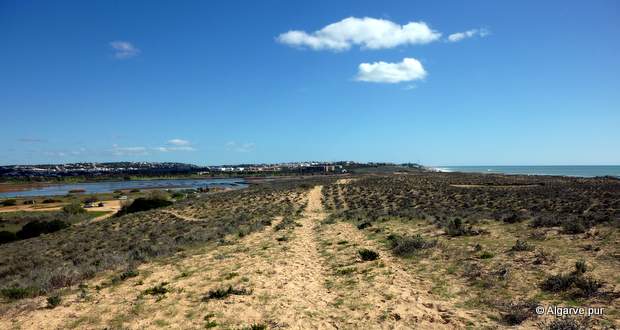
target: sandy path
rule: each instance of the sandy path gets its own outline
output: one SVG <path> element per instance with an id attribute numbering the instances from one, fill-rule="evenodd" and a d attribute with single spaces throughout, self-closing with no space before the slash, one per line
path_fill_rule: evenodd
<path id="1" fill-rule="evenodd" d="M 278 273 L 274 280 L 283 284 L 281 293 L 290 299 L 290 308 L 282 310 L 283 317 L 288 320 L 289 325 L 296 329 L 319 328 L 339 328 L 334 325 L 334 309 L 330 304 L 335 299 L 334 295 L 327 290 L 324 284 L 325 278 L 327 272 L 322 262 L 321 257 L 318 252 L 315 228 L 318 222 L 325 217 L 321 201 L 322 186 L 317 186 L 308 193 L 308 202 L 303 219 L 299 221 L 301 227 L 296 228 L 293 233 L 295 237 L 290 243 L 285 257 L 288 261 Z"/>

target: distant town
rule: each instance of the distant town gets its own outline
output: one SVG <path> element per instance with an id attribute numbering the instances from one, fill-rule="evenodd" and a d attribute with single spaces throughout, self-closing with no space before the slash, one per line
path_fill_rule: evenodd
<path id="1" fill-rule="evenodd" d="M 337 174 L 366 168 L 389 167 L 395 166 L 413 169 L 422 169 L 422 166 L 414 163 L 400 164 L 377 162 L 364 163 L 349 161 L 326 162 L 322 161 L 308 161 L 304 162 L 295 162 L 268 164 L 239 164 L 233 165 L 199 166 L 190 164 L 171 162 L 120 162 L 49 164 L 31 165 L 14 165 L 0 166 L 0 179 L 34 179 L 77 177 L 85 177 L 89 178 L 117 176 L 199 175 L 197 176 L 264 175 L 299 174 Z"/>

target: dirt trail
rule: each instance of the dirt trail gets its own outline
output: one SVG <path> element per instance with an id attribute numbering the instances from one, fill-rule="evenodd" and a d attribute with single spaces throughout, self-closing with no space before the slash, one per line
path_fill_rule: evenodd
<path id="1" fill-rule="evenodd" d="M 294 328 L 338 328 L 333 324 L 335 312 L 330 304 L 336 297 L 328 291 L 324 285 L 326 272 L 318 252 L 315 227 L 325 216 L 322 205 L 321 198 L 322 186 L 316 186 L 308 194 L 308 201 L 303 219 L 299 221 L 301 227 L 296 228 L 293 233 L 295 237 L 290 243 L 286 256 L 287 262 L 274 279 L 277 282 L 283 282 L 282 294 L 289 298 L 291 308 L 282 311 L 285 318 L 294 321 L 289 324 Z"/>

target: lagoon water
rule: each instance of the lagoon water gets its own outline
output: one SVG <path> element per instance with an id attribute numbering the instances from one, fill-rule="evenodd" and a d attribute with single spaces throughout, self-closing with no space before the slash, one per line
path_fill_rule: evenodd
<path id="1" fill-rule="evenodd" d="M 432 168 L 442 172 L 462 172 L 485 173 L 508 174 L 541 175 L 567 176 L 576 177 L 585 177 L 608 176 L 620 177 L 620 165 L 582 165 L 578 166 L 437 166 Z"/>
<path id="2" fill-rule="evenodd" d="M 95 193 L 107 193 L 122 189 L 151 189 L 155 188 L 166 189 L 198 188 L 203 187 L 220 187 L 243 188 L 247 186 L 244 179 L 234 178 L 228 179 L 156 179 L 150 180 L 118 181 L 102 182 L 67 184 L 52 184 L 21 191 L 0 193 L 0 198 L 7 197 L 22 197 L 45 196 L 55 196 L 68 194 L 70 190 L 85 190 L 84 194 Z"/>

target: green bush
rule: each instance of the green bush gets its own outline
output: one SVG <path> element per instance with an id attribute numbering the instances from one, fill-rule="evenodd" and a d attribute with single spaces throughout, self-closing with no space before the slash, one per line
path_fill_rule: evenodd
<path id="1" fill-rule="evenodd" d="M 495 255 L 492 253 L 488 251 L 485 251 L 481 253 L 480 258 L 483 259 L 489 259 L 494 257 Z"/>
<path id="2" fill-rule="evenodd" d="M 603 283 L 590 277 L 584 276 L 587 270 L 587 267 L 584 261 L 578 261 L 575 265 L 575 269 L 573 272 L 566 274 L 561 274 L 553 275 L 544 280 L 540 285 L 540 288 L 545 291 L 552 292 L 570 292 L 570 296 L 577 298 L 587 298 L 596 294 L 603 285 Z"/>
<path id="3" fill-rule="evenodd" d="M 15 206 L 17 203 L 18 202 L 14 199 L 7 199 L 3 201 L 2 200 L 2 205 L 5 206 Z"/>
<path id="4" fill-rule="evenodd" d="M 585 223 L 579 218 L 574 218 L 572 219 L 568 219 L 562 223 L 562 232 L 568 234 L 573 234 L 571 235 L 583 233 L 585 232 L 587 228 Z"/>
<path id="5" fill-rule="evenodd" d="M 36 288 L 28 287 L 11 287 L 9 288 L 5 288 L 0 290 L 0 295 L 10 300 L 17 300 L 35 296 L 40 292 Z"/>
<path id="6" fill-rule="evenodd" d="M 165 286 L 169 283 L 165 282 L 162 282 L 162 283 L 147 289 L 143 292 L 144 294 L 153 295 L 157 295 L 162 296 L 166 294 L 170 290 Z"/>
<path id="7" fill-rule="evenodd" d="M 412 237 L 401 237 L 393 235 L 388 236 L 388 240 L 392 243 L 392 251 L 395 255 L 403 257 L 412 255 L 416 252 L 422 249 L 427 249 L 432 248 L 436 246 L 437 242 L 436 240 L 426 240 L 419 234 Z"/>
<path id="8" fill-rule="evenodd" d="M 251 294 L 251 290 L 243 288 L 233 288 L 231 285 L 226 288 L 219 288 L 211 290 L 207 293 L 207 295 L 201 300 L 206 301 L 214 299 L 224 299 L 231 295 L 247 295 Z"/>
<path id="9" fill-rule="evenodd" d="M 117 216 L 121 216 L 127 214 L 145 211 L 149 210 L 168 206 L 173 204 L 172 202 L 165 199 L 145 198 L 138 198 L 131 203 L 132 204 L 125 205 L 121 208 L 117 214 Z"/>
<path id="10" fill-rule="evenodd" d="M 24 225 L 16 234 L 17 239 L 26 239 L 39 236 L 42 234 L 52 233 L 68 227 L 70 225 L 60 220 L 45 221 L 41 221 L 35 220 Z"/>
<path id="11" fill-rule="evenodd" d="M 521 240 L 518 239 L 515 244 L 511 249 L 513 251 L 529 251 L 533 250 L 533 246 L 525 241 Z"/>
<path id="12" fill-rule="evenodd" d="M 86 213 L 86 211 L 81 205 L 78 201 L 74 201 L 67 205 L 66 205 L 62 208 L 63 212 L 64 212 L 71 215 L 81 214 Z"/>
<path id="13" fill-rule="evenodd" d="M 15 233 L 7 231 L 0 231 L 0 244 L 3 244 L 11 242 L 17 240 Z"/>
<path id="14" fill-rule="evenodd" d="M 480 234 L 480 232 L 474 229 L 471 225 L 465 226 L 460 218 L 449 219 L 446 225 L 446 234 L 453 237 L 458 236 L 472 236 Z"/>
<path id="15" fill-rule="evenodd" d="M 125 271 L 120 275 L 120 279 L 123 281 L 129 278 L 135 277 L 139 275 L 138 271 L 131 269 Z"/>
<path id="16" fill-rule="evenodd" d="M 379 258 L 379 253 L 369 249 L 362 249 L 358 251 L 358 253 L 363 261 L 371 261 L 375 260 Z"/>
<path id="17" fill-rule="evenodd" d="M 47 298 L 47 307 L 51 309 L 52 309 L 60 305 L 61 301 L 61 297 L 58 295 L 53 295 Z"/>
<path id="18" fill-rule="evenodd" d="M 527 311 L 519 310 L 518 309 L 501 315 L 501 319 L 503 323 L 510 326 L 514 326 L 518 325 L 522 323 L 529 318 L 531 312 Z"/>

